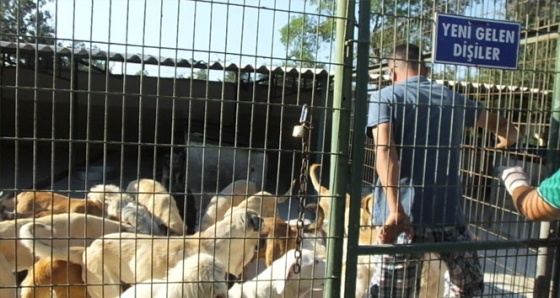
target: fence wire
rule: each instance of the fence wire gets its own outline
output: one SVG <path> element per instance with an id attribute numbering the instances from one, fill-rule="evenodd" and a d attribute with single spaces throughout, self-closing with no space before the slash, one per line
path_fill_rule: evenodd
<path id="1" fill-rule="evenodd" d="M 402 253 L 423 253 L 420 294 L 424 297 L 447 297 L 450 285 L 440 284 L 449 282 L 448 266 L 441 261 L 446 252 L 464 253 L 476 249 L 482 270 L 484 283 L 484 297 L 545 297 L 557 295 L 556 270 L 550 264 L 556 261 L 556 223 L 528 221 L 518 210 L 498 177 L 496 167 L 521 165 L 528 174 L 528 184 L 536 186 L 559 169 L 555 157 L 558 153 L 558 143 L 556 139 L 557 121 L 554 115 L 557 88 L 555 78 L 557 70 L 558 7 L 556 3 L 508 1 L 501 3 L 469 3 L 457 1 L 444 3 L 418 2 L 417 7 L 371 3 L 372 15 L 380 14 L 377 20 L 386 20 L 389 25 L 384 27 L 382 21 L 372 24 L 371 51 L 364 57 L 358 57 L 358 64 L 369 60 L 370 69 L 365 87 L 369 94 L 368 104 L 375 105 L 381 88 L 392 86 L 391 77 L 395 70 L 390 69 L 390 51 L 397 45 L 408 42 L 418 44 L 431 73 L 427 77 L 438 85 L 429 92 L 436 94 L 441 85 L 466 96 L 483 105 L 489 111 L 507 119 L 520 129 L 521 135 L 517 143 L 508 150 L 495 149 L 495 136 L 484 129 L 469 129 L 465 131 L 461 149 L 460 173 L 462 188 L 462 210 L 472 234 L 472 241 L 459 243 L 455 246 L 448 243 L 435 243 L 427 246 L 422 243 L 411 243 Z M 432 63 L 434 47 L 432 43 L 433 16 L 435 12 L 518 22 L 522 24 L 519 69 L 510 71 Z M 377 179 L 375 145 L 369 138 L 366 143 L 363 169 L 361 173 L 362 185 L 362 207 L 366 195 L 373 191 Z M 399 252 L 399 245 L 382 248 L 377 244 L 362 240 L 363 229 L 358 240 L 360 245 L 354 251 L 361 258 L 370 254 L 380 255 Z M 429 167 L 438 160 L 430 160 L 425 165 L 417 164 L 412 167 Z M 356 74 L 357 87 L 361 76 L 365 76 L 364 72 Z M 394 131 L 397 139 L 406 131 Z M 399 156 L 401 162 L 409 162 L 410 158 Z M 362 131 L 362 126 L 354 126 L 358 133 Z M 393 297 L 401 297 L 404 293 L 393 293 Z M 412 84 L 411 89 L 422 88 L 417 84 Z M 355 105 L 360 106 L 361 98 L 357 98 Z M 392 124 L 397 127 L 404 127 L 404 123 Z M 349 245 L 348 256 L 354 255 Z M 543 240 L 529 246 L 536 239 Z M 408 116 L 408 121 L 419 121 Z M 482 247 L 482 243 L 494 245 Z M 399 147 L 402 153 L 407 148 Z M 419 115 L 420 119 L 430 115 Z M 347 279 L 355 277 L 353 272 Z M 351 226 L 359 223 L 350 221 Z M 423 103 L 417 103 L 420 110 Z M 396 95 L 398 87 L 393 87 Z"/>
<path id="2" fill-rule="evenodd" d="M 0 5 L 0 241 L 0 297 L 236 297 L 368 297 L 381 254 L 419 254 L 420 297 L 449 297 L 449 274 L 440 252 L 477 251 L 483 275 L 485 297 L 541 297 L 558 294 L 557 223 L 527 221 L 517 210 L 493 170 L 497 164 L 521 164 L 535 187 L 558 169 L 558 129 L 558 43 L 560 7 L 557 1 L 342 1 L 145 0 L 141 1 L 1 0 Z M 513 150 L 495 150 L 495 137 L 482 129 L 466 130 L 461 147 L 460 182 L 463 188 L 461 206 L 473 239 L 447 244 L 413 243 L 407 246 L 377 245 L 377 229 L 372 224 L 376 175 L 374 142 L 363 134 L 368 100 L 381 88 L 392 85 L 386 51 L 403 42 L 418 44 L 431 71 L 427 78 L 476 101 L 519 127 L 523 137 Z M 512 21 L 522 24 L 518 71 L 510 71 L 431 63 L 434 13 L 444 13 Z M 308 155 L 301 152 L 301 140 L 292 136 L 304 105 L 309 106 Z M 306 194 L 301 194 L 299 181 L 307 165 L 309 180 Z"/>

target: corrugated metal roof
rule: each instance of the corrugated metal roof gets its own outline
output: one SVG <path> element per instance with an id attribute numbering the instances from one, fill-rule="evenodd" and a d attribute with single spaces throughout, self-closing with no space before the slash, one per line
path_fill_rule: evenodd
<path id="1" fill-rule="evenodd" d="M 190 59 L 164 57 L 151 55 L 126 53 L 127 54 L 104 51 L 97 49 L 74 48 L 55 45 L 20 43 L 0 41 L 0 51 L 6 53 L 14 53 L 19 49 L 21 51 L 45 54 L 51 54 L 55 53 L 61 56 L 72 56 L 83 59 L 103 60 L 107 59 L 111 61 L 167 66 L 204 69 L 249 72 L 254 72 L 264 74 L 285 74 L 289 76 L 301 76 L 306 78 L 323 77 L 330 75 L 329 71 L 321 68 L 288 67 L 260 65 L 262 66 L 254 66 L 250 64 L 242 64 L 198 61 Z"/>
<path id="2" fill-rule="evenodd" d="M 479 92 L 512 92 L 535 93 L 539 93 L 546 94 L 551 93 L 551 90 L 542 90 L 538 88 L 531 88 L 522 86 L 502 85 L 498 84 L 476 83 L 463 81 L 451 80 L 434 80 L 438 83 L 451 87 L 458 87 L 476 90 Z"/>
<path id="3" fill-rule="evenodd" d="M 440 84 L 444 85 L 453 89 L 461 89 L 462 93 L 469 92 L 486 93 L 490 92 L 491 93 L 498 92 L 539 93 L 544 95 L 548 95 L 553 91 L 549 90 L 544 90 L 537 88 L 531 88 L 522 86 L 502 85 L 498 84 L 476 83 L 465 81 L 436 79 L 435 81 Z M 390 77 L 391 76 L 374 73 L 370 73 L 370 81 L 381 83 L 382 86 L 390 85 L 392 83 Z"/>

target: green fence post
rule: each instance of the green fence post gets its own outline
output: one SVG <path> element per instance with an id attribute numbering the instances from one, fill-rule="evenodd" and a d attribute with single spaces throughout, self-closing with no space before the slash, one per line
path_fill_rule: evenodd
<path id="1" fill-rule="evenodd" d="M 547 156 L 547 163 L 549 174 L 552 174 L 560 168 L 560 39 L 556 38 L 556 45 L 555 68 L 551 108 L 550 126 L 548 139 Z M 555 268 L 552 268 L 552 290 L 549 297 L 560 297 L 560 282 L 558 279 L 560 276 L 560 249 L 557 248 L 553 258 L 549 259 Z M 550 229 L 555 229 L 550 233 L 560 238 L 560 231 L 558 228 L 558 221 L 553 225 L 548 224 Z M 539 259 L 537 265 L 543 266 L 542 262 L 546 262 L 547 260 L 543 258 L 543 260 Z M 546 271 L 537 266 L 537 279 L 539 276 L 539 270 Z M 535 283 L 535 288 L 537 288 L 537 280 Z M 551 282 L 549 278 L 547 282 Z M 558 31 L 560 34 L 560 27 Z"/>
<path id="2" fill-rule="evenodd" d="M 370 0 L 359 0 L 359 17 L 356 72 L 356 96 L 354 104 L 354 120 L 352 146 L 352 155 L 350 195 L 351 197 L 350 205 L 346 263 L 345 282 L 345 293 L 344 297 L 354 297 L 351 293 L 355 293 L 357 269 L 359 230 L 360 209 L 361 205 L 363 171 L 365 148 L 365 128 L 367 121 L 369 70 L 370 19 L 371 4 Z"/>
<path id="3" fill-rule="evenodd" d="M 547 162 L 550 173 L 553 173 L 560 168 L 560 39 L 556 38 L 556 47 L 555 66 L 554 81 L 551 108 L 550 128 L 549 132 L 548 145 Z M 559 33 L 560 35 L 560 28 Z"/>
<path id="4" fill-rule="evenodd" d="M 332 214 L 329 219 L 329 238 L 327 242 L 328 251 L 327 256 L 327 278 L 325 288 L 324 297 L 340 297 L 340 281 L 343 251 L 344 215 L 347 178 L 349 149 L 350 115 L 351 110 L 353 46 L 351 41 L 354 29 L 354 0 L 342 0 L 337 3 L 335 69 L 333 96 L 332 134 L 331 141 L 330 181 L 329 186 L 333 196 L 331 207 Z"/>

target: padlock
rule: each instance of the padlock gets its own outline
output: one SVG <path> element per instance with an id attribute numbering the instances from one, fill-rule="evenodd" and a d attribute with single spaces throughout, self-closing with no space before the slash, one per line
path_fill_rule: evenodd
<path id="1" fill-rule="evenodd" d="M 296 138 L 302 138 L 306 136 L 307 132 L 307 128 L 303 125 L 295 125 L 293 129 L 292 136 Z"/>

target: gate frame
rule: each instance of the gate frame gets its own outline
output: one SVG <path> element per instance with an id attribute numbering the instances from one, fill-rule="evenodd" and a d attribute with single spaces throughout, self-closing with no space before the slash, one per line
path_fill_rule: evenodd
<path id="1" fill-rule="evenodd" d="M 560 290 L 560 282 L 556 280 L 560 275 L 560 235 L 559 222 L 542 222 L 540 239 L 509 240 L 503 241 L 467 242 L 441 243 L 423 243 L 411 245 L 399 245 L 385 244 L 373 246 L 363 246 L 358 244 L 359 224 L 359 218 L 349 216 L 345 280 L 345 292 L 343 297 L 351 297 L 347 295 L 355 292 L 355 283 L 357 271 L 357 260 L 359 255 L 375 255 L 391 253 L 417 253 L 462 251 L 467 247 L 472 250 L 486 250 L 536 248 L 539 252 L 535 277 L 534 290 L 535 297 L 558 297 Z M 365 151 L 365 135 L 363 131 L 367 124 L 365 114 L 358 118 L 357 111 L 366 112 L 367 106 L 369 74 L 368 67 L 369 58 L 370 28 L 369 18 L 371 9 L 371 2 L 367 0 L 359 0 L 359 18 L 357 50 L 355 114 L 353 128 L 352 150 L 351 154 L 352 162 L 351 166 L 350 197 L 350 214 L 359 214 L 362 189 L 363 167 Z M 553 92 L 551 111 L 547 161 L 550 175 L 560 168 L 560 96 L 560 39 L 556 38 L 556 50 Z M 338 203 L 333 210 L 333 218 L 337 219 L 343 215 L 345 209 Z M 325 297 L 333 297 L 331 288 L 326 287 Z M 336 122 L 333 122 L 333 140 L 340 136 L 334 129 Z M 341 172 L 337 174 L 331 170 L 331 177 L 341 178 Z M 345 5 L 354 6 L 354 0 L 349 0 Z M 331 235 L 341 235 L 332 233 L 336 231 L 331 224 Z M 335 259 L 341 258 L 342 254 L 334 254 Z M 338 155 L 334 154 L 331 160 L 335 161 Z M 333 191 L 333 195 L 338 198 L 338 193 Z M 335 88 L 335 104 L 337 93 Z M 332 281 L 328 278 L 327 285 Z M 337 73 L 336 78 L 342 77 Z M 337 37 L 339 32 L 337 26 Z M 560 25 L 558 30 L 560 34 Z"/>

